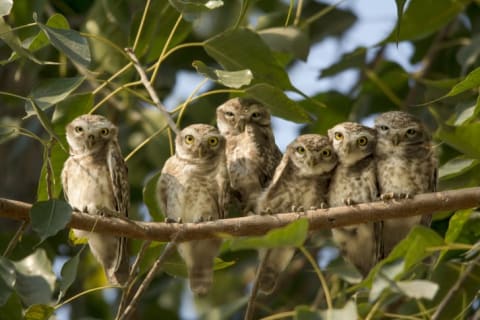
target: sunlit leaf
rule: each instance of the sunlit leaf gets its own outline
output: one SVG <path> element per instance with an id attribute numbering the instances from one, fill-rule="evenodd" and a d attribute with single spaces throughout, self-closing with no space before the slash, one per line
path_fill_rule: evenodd
<path id="1" fill-rule="evenodd" d="M 307 36 L 304 31 L 294 27 L 275 27 L 258 31 L 258 33 L 265 43 L 269 46 L 272 51 L 286 53 L 293 55 L 296 58 L 306 61 L 309 51 L 310 44 Z"/>
<path id="2" fill-rule="evenodd" d="M 212 10 L 223 6 L 223 1 L 219 0 L 169 0 L 169 3 L 183 15 L 186 20 L 190 21 L 198 18 L 201 13 L 208 10 Z"/>
<path id="3" fill-rule="evenodd" d="M 25 320 L 48 320 L 55 310 L 54 308 L 48 305 L 44 304 L 34 304 L 36 305 L 31 305 L 27 310 L 25 314 Z"/>
<path id="4" fill-rule="evenodd" d="M 61 230 L 65 228 L 70 221 L 72 213 L 72 209 L 69 204 L 61 200 L 53 199 L 51 200 L 38 202 L 33 204 L 30 212 L 30 216 L 32 227 L 32 229 L 38 233 L 42 242 L 47 238 L 56 234 Z"/>
<path id="5" fill-rule="evenodd" d="M 306 238 L 308 230 L 308 220 L 304 219 L 300 219 L 294 222 L 293 222 L 282 228 L 270 230 L 265 236 L 234 238 L 231 242 L 231 249 L 234 250 L 268 248 L 273 248 L 289 246 L 299 247 L 303 244 Z"/>
<path id="6" fill-rule="evenodd" d="M 480 159 L 480 146 L 477 142 L 477 140 L 480 135 L 480 123 L 476 122 L 475 123 L 467 124 L 460 126 L 453 126 L 443 125 L 439 127 L 436 133 L 436 137 L 448 144 L 454 148 L 465 154 L 465 156 Z"/>
<path id="7" fill-rule="evenodd" d="M 306 111 L 295 102 L 289 99 L 280 89 L 265 83 L 261 83 L 247 88 L 246 91 L 247 95 L 257 100 L 270 109 L 273 115 L 295 122 L 302 123 L 310 122 L 310 118 Z"/>
<path id="8" fill-rule="evenodd" d="M 54 47 L 61 51 L 74 62 L 79 64 L 85 67 L 88 67 L 91 61 L 91 57 L 89 45 L 87 39 L 80 35 L 77 31 L 69 29 L 63 29 L 51 27 L 40 23 L 37 25 L 44 31 L 50 42 Z"/>
<path id="9" fill-rule="evenodd" d="M 13 290 L 16 280 L 15 272 L 15 268 L 13 264 L 7 259 L 1 256 L 0 257 L 0 306 L 4 305 L 8 301 L 11 294 Z"/>
<path id="10" fill-rule="evenodd" d="M 294 90 L 286 72 L 276 61 L 269 48 L 257 33 L 244 27 L 224 32 L 204 42 L 203 46 L 207 53 L 228 71 L 249 70 L 253 73 L 254 82 L 264 82 L 285 90 Z M 247 50 L 239 50 L 239 45 L 249 49 Z"/>
<path id="11" fill-rule="evenodd" d="M 44 249 L 37 249 L 37 250 L 20 261 L 14 262 L 17 272 L 17 281 L 15 285 L 17 292 L 22 300 L 26 305 L 39 304 L 46 304 L 50 303 L 52 294 L 55 286 L 56 277 L 52 269 L 52 264 L 47 255 Z"/>
<path id="12" fill-rule="evenodd" d="M 234 88 L 238 89 L 246 85 L 249 85 L 253 78 L 253 76 L 250 70 L 228 71 L 218 69 L 210 68 L 202 62 L 197 60 L 192 63 L 192 64 L 198 72 L 206 77 L 223 85 L 227 87 Z"/>
<path id="13" fill-rule="evenodd" d="M 337 309 L 330 309 L 318 311 L 314 310 L 309 306 L 297 306 L 295 309 L 295 320 L 335 320 L 356 319 L 358 318 L 357 309 L 357 305 L 352 301 L 348 301 L 343 308 Z"/>
<path id="14" fill-rule="evenodd" d="M 434 298 L 439 288 L 438 284 L 430 281 L 424 280 L 411 280 L 409 281 L 400 281 L 396 283 L 396 284 L 403 294 L 409 297 L 417 299 L 422 299 L 420 298 L 431 300 Z"/>
<path id="15" fill-rule="evenodd" d="M 480 67 L 478 67 L 467 75 L 464 80 L 463 80 L 458 83 L 450 90 L 446 96 L 450 96 L 449 97 L 457 95 L 470 89 L 477 88 L 480 86 Z"/>
<path id="16" fill-rule="evenodd" d="M 148 209 L 150 216 L 156 221 L 164 221 L 164 216 L 159 207 L 157 199 L 157 195 L 156 188 L 158 180 L 160 176 L 161 172 L 158 172 L 148 179 L 143 189 L 143 200 Z"/>
<path id="17" fill-rule="evenodd" d="M 479 164 L 479 160 L 465 157 L 461 156 L 452 159 L 447 162 L 439 168 L 439 179 L 447 179 L 455 177 L 465 173 L 475 167 Z"/>

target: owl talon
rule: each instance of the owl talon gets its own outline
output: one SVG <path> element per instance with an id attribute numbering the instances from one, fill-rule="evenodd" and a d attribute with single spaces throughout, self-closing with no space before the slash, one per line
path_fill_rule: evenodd
<path id="1" fill-rule="evenodd" d="M 388 201 L 396 198 L 396 194 L 392 192 L 388 192 L 390 193 L 385 193 L 380 195 L 380 199 L 383 201 Z"/>
<path id="2" fill-rule="evenodd" d="M 204 217 L 202 216 L 200 217 L 195 220 L 194 219 L 194 223 L 200 223 L 205 221 Z"/>
<path id="3" fill-rule="evenodd" d="M 348 198 L 344 199 L 344 201 L 345 205 L 350 206 L 354 205 L 355 203 L 351 198 Z"/>
<path id="4" fill-rule="evenodd" d="M 88 210 L 87 206 L 84 206 L 81 212 L 85 213 L 89 213 Z"/>
<path id="5" fill-rule="evenodd" d="M 260 215 L 272 215 L 273 213 L 271 208 L 265 208 L 265 209 L 260 211 Z"/>
<path id="6" fill-rule="evenodd" d="M 177 218 L 177 219 L 169 217 L 166 217 L 164 221 L 166 223 L 181 223 L 181 218 Z"/>
<path id="7" fill-rule="evenodd" d="M 320 209 L 327 209 L 328 208 L 328 204 L 324 202 L 323 201 L 320 205 Z"/>

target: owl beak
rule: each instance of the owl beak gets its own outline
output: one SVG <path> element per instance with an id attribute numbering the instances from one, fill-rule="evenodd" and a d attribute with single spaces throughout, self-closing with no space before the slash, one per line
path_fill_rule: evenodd
<path id="1" fill-rule="evenodd" d="M 245 116 L 240 116 L 237 123 L 236 129 L 240 131 L 241 132 L 243 132 L 245 129 L 246 120 Z"/>
<path id="2" fill-rule="evenodd" d="M 93 135 L 88 135 L 87 140 L 87 144 L 90 149 L 94 144 L 95 142 L 95 136 Z"/>
<path id="3" fill-rule="evenodd" d="M 400 136 L 397 134 L 395 134 L 392 139 L 392 141 L 393 145 L 397 146 L 400 142 Z"/>

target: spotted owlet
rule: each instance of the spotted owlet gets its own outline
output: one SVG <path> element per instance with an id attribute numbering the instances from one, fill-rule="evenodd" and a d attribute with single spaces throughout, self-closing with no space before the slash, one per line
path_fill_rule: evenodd
<path id="1" fill-rule="evenodd" d="M 378 194 L 374 154 L 376 142 L 376 135 L 375 130 L 352 122 L 343 122 L 328 130 L 328 134 L 339 161 L 334 173 L 329 187 L 328 202 L 331 207 L 369 202 L 377 200 Z M 343 255 L 361 271 L 363 275 L 367 274 L 371 268 L 375 265 L 381 254 L 380 243 L 378 239 L 382 223 L 367 223 L 345 227 L 332 229 L 333 239 L 339 245 Z"/>
<path id="2" fill-rule="evenodd" d="M 221 133 L 226 139 L 226 149 L 227 165 L 232 191 L 240 201 L 242 211 L 246 213 L 255 209 L 259 194 L 268 184 L 272 178 L 276 167 L 281 159 L 282 155 L 276 144 L 272 130 L 269 109 L 253 99 L 233 98 L 217 108 L 217 125 Z"/>
<path id="3" fill-rule="evenodd" d="M 375 123 L 378 140 L 376 151 L 379 190 L 382 199 L 386 200 L 394 198 L 410 197 L 416 194 L 436 191 L 437 179 L 437 161 L 429 134 L 420 120 L 407 113 L 399 111 L 390 111 L 382 114 L 376 118 Z M 406 236 L 414 225 L 421 224 L 429 226 L 431 221 L 431 215 L 425 215 L 384 221 L 383 235 L 384 249 L 384 254 L 388 255 L 396 244 Z"/>
<path id="4" fill-rule="evenodd" d="M 332 149 L 327 137 L 315 134 L 306 134 L 296 138 L 288 147 L 280 163 L 276 169 L 272 182 L 260 196 L 257 207 L 257 212 L 277 213 L 311 209 L 325 207 L 327 200 L 328 184 L 331 172 L 337 163 L 337 158 Z M 267 257 L 259 280 L 259 291 L 265 294 L 269 294 L 273 292 L 280 274 L 288 265 L 295 251 L 294 247 L 269 249 L 266 257 L 267 249 L 259 251 L 260 259 Z"/>
<path id="5" fill-rule="evenodd" d="M 81 115 L 66 126 L 66 135 L 70 150 L 70 157 L 66 160 L 62 173 L 62 181 L 65 198 L 74 209 L 94 215 L 104 215 L 117 214 L 123 217 L 128 217 L 129 201 L 129 189 L 127 167 L 123 159 L 117 137 L 119 129 L 103 116 L 97 115 Z M 82 238 L 87 238 L 90 249 L 96 259 L 102 264 L 109 282 L 113 284 L 124 284 L 128 278 L 129 269 L 126 238 L 103 235 L 99 233 L 73 229 L 75 236 Z"/>
<path id="6" fill-rule="evenodd" d="M 167 221 L 188 222 L 197 222 L 215 220 L 224 218 L 228 199 L 229 185 L 225 157 L 225 140 L 214 126 L 203 124 L 194 124 L 183 129 L 175 139 L 175 154 L 166 161 L 157 185 L 157 193 L 158 201 Z M 195 294 L 202 295 L 207 293 L 213 283 L 213 275 L 214 259 L 217 255 L 222 242 L 219 238 L 181 243 L 177 245 L 179 253 L 185 262 L 189 276 L 190 288 Z"/>

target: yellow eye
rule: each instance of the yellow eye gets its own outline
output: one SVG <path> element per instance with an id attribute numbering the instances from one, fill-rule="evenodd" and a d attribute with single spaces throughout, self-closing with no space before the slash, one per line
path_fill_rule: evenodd
<path id="1" fill-rule="evenodd" d="M 208 139 L 208 141 L 209 145 L 213 147 L 218 145 L 219 141 L 217 137 L 212 137 Z"/>
<path id="2" fill-rule="evenodd" d="M 324 149 L 322 152 L 322 156 L 326 157 L 330 157 L 332 153 L 330 149 Z"/>
<path id="3" fill-rule="evenodd" d="M 343 138 L 343 134 L 339 132 L 335 132 L 335 139 L 338 140 L 342 140 Z"/>
<path id="4" fill-rule="evenodd" d="M 195 140 L 193 136 L 191 135 L 186 135 L 184 139 L 186 144 L 192 144 L 194 141 Z"/>
<path id="5" fill-rule="evenodd" d="M 101 130 L 101 134 L 105 136 L 109 134 L 109 129 L 108 128 L 104 128 Z"/>
<path id="6" fill-rule="evenodd" d="M 301 146 L 297 146 L 299 147 L 295 147 L 297 148 L 295 149 L 297 153 L 303 155 L 305 152 L 305 148 Z"/>
<path id="7" fill-rule="evenodd" d="M 416 130 L 414 129 L 409 129 L 406 131 L 407 135 L 412 136 L 414 136 L 416 134 Z"/>
<path id="8" fill-rule="evenodd" d="M 83 132 L 83 128 L 79 126 L 78 126 L 74 128 L 75 132 L 79 133 Z"/>
<path id="9" fill-rule="evenodd" d="M 229 111 L 227 111 L 224 113 L 226 117 L 231 118 L 235 117 L 234 116 L 234 113 Z"/>
<path id="10" fill-rule="evenodd" d="M 368 139 L 365 137 L 361 137 L 357 140 L 358 144 L 358 145 L 363 146 L 364 146 L 368 143 Z"/>

